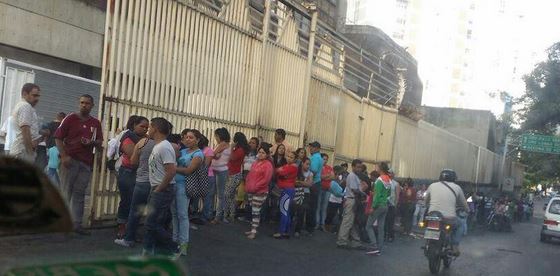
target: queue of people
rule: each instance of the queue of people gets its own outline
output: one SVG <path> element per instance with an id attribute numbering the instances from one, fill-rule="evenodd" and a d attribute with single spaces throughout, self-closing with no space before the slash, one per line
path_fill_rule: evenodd
<path id="1" fill-rule="evenodd" d="M 191 230 L 197 227 L 190 222 L 214 225 L 229 224 L 237 220 L 244 220 L 250 223 L 245 234 L 249 240 L 257 238 L 261 221 L 276 221 L 280 223 L 273 238 L 280 239 L 313 235 L 314 231 L 337 233 L 336 245 L 341 248 L 363 249 L 368 255 L 380 255 L 386 242 L 392 242 L 395 237 L 395 221 L 399 216 L 403 234 L 408 235 L 426 212 L 426 186 L 416 189 L 412 179 L 405 179 L 402 187 L 387 163 L 379 162 L 369 173 L 364 163 L 358 159 L 352 161 L 350 171 L 346 163 L 333 167 L 329 165 L 329 156 L 321 151 L 321 144 L 316 141 L 295 150 L 286 140 L 286 130 L 276 129 L 272 144 L 264 142 L 261 136 L 248 138 L 243 132 L 237 132 L 232 136 L 227 128 L 217 128 L 213 134 L 214 144 L 197 129 L 185 129 L 176 135 L 171 123 L 164 118 L 150 118 L 134 115 L 129 118 L 125 129 L 109 141 L 107 167 L 116 174 L 120 200 L 118 206 L 116 244 L 130 247 L 141 241 L 146 255 L 164 254 L 179 257 L 188 254 Z M 81 227 L 84 207 L 84 199 L 91 177 L 93 162 L 96 151 L 100 152 L 103 136 L 100 121 L 89 115 L 94 105 L 93 97 L 87 94 L 79 97 L 79 111 L 66 116 L 61 113 L 57 119 L 41 130 L 38 126 L 37 115 L 34 108 L 40 98 L 40 88 L 33 84 L 25 84 L 22 90 L 23 101 L 17 105 L 12 115 L 16 131 L 10 153 L 21 159 L 36 163 L 38 145 L 44 141 L 48 156 L 47 171 L 54 183 L 60 183 L 60 188 L 71 209 L 75 232 L 84 236 L 90 233 Z M 147 209 L 144 240 L 138 239 L 137 233 L 141 219 Z"/>

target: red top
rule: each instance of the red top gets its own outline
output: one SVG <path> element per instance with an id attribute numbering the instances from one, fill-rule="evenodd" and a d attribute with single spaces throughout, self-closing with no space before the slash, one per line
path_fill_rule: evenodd
<path id="1" fill-rule="evenodd" d="M 128 168 L 132 168 L 134 167 L 131 162 L 130 158 L 123 150 L 122 157 L 122 162 L 121 166 Z M 132 145 L 134 146 L 135 144 L 131 138 L 126 138 L 121 144 L 121 150 L 124 146 L 129 145 L 133 144 Z"/>
<path id="2" fill-rule="evenodd" d="M 271 161 L 267 160 L 256 160 L 253 164 L 246 178 L 245 189 L 247 193 L 258 194 L 268 193 L 269 187 L 269 183 L 272 177 L 273 171 L 274 170 Z"/>
<path id="3" fill-rule="evenodd" d="M 54 137 L 63 140 L 66 153 L 72 158 L 91 166 L 93 165 L 93 145 L 86 146 L 81 143 L 82 138 L 98 140 L 103 140 L 101 124 L 96 118 L 90 117 L 82 121 L 78 115 L 74 113 L 72 113 L 65 118 L 55 133 Z M 95 137 L 92 135 L 96 133 Z"/>
<path id="4" fill-rule="evenodd" d="M 234 147 L 231 153 L 230 158 L 227 165 L 229 171 L 229 175 L 233 175 L 241 173 L 242 166 L 244 161 L 244 158 L 246 154 L 244 149 L 240 147 Z"/>
<path id="5" fill-rule="evenodd" d="M 287 164 L 283 166 L 282 166 L 276 170 L 276 174 L 278 179 L 277 184 L 279 188 L 284 189 L 291 189 L 295 188 L 295 184 L 297 177 L 298 172 L 298 168 L 297 165 L 293 164 Z"/>
<path id="6" fill-rule="evenodd" d="M 333 167 L 332 167 L 328 165 L 324 165 L 322 170 L 321 172 L 321 176 L 323 177 L 329 175 L 334 172 Z M 322 180 L 321 183 L 322 189 L 325 190 L 330 190 L 331 182 L 333 180 Z"/>

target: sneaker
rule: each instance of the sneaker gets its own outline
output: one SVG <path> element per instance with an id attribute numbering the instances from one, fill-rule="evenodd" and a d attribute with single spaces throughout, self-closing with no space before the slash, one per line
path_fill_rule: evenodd
<path id="1" fill-rule="evenodd" d="M 128 241 L 124 239 L 115 239 L 114 242 L 115 244 L 125 247 L 131 247 L 135 244 L 134 243 L 133 241 Z"/>
<path id="2" fill-rule="evenodd" d="M 316 230 L 320 230 L 321 228 L 321 226 L 319 225 L 317 225 L 313 228 Z"/>
<path id="3" fill-rule="evenodd" d="M 188 251 L 188 243 L 184 243 L 186 244 L 182 244 L 179 246 L 179 250 L 178 254 L 183 255 L 181 256 L 186 256 Z"/>
<path id="4" fill-rule="evenodd" d="M 381 254 L 380 250 L 376 249 L 372 249 L 374 250 L 370 250 L 366 251 L 366 255 L 380 256 L 379 255 Z"/>
<path id="5" fill-rule="evenodd" d="M 282 238 L 282 234 L 280 233 L 275 233 L 274 235 L 273 233 L 273 238 L 277 239 L 281 239 Z"/>
<path id="6" fill-rule="evenodd" d="M 198 230 L 199 229 L 196 225 L 190 224 L 189 228 L 193 230 Z"/>
<path id="7" fill-rule="evenodd" d="M 256 233 L 253 232 L 246 237 L 249 239 L 255 239 L 256 237 Z"/>
<path id="8" fill-rule="evenodd" d="M 222 222 L 225 224 L 230 224 L 230 222 L 227 218 L 223 218 Z"/>
<path id="9" fill-rule="evenodd" d="M 294 235 L 295 238 L 300 238 L 300 233 L 299 232 L 295 232 Z"/>

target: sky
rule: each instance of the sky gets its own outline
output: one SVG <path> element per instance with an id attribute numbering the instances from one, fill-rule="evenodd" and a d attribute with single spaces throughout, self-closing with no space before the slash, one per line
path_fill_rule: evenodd
<path id="1" fill-rule="evenodd" d="M 421 13 L 419 23 L 414 35 L 421 39 L 401 41 L 402 46 L 416 44 L 414 55 L 418 62 L 419 73 L 424 85 L 423 105 L 436 106 L 447 106 L 474 109 L 490 110 L 498 117 L 503 111 L 503 104 L 499 96 L 499 91 L 506 91 L 515 98 L 523 95 L 525 89 L 522 76 L 531 72 L 535 64 L 546 59 L 545 50 L 555 42 L 560 41 L 560 0 L 408 0 L 409 6 L 420 5 L 420 9 L 409 9 Z M 396 18 L 402 18 L 402 12 L 398 9 L 399 0 L 349 0 L 348 23 L 368 24 L 380 27 L 389 35 L 399 31 L 399 26 L 394 23 Z M 450 77 L 456 68 L 463 70 L 460 78 L 463 83 L 455 97 L 449 92 L 455 81 Z M 458 19 L 462 16 L 461 11 L 469 9 L 469 4 L 476 3 L 476 11 L 464 18 L 461 24 Z M 357 18 L 351 15 L 355 9 L 355 5 L 363 8 L 358 13 L 366 13 L 361 22 L 351 22 Z M 473 30 L 472 39 L 465 40 L 465 28 Z M 468 49 L 468 53 L 464 55 L 465 48 L 453 47 L 459 43 Z M 501 5 L 505 7 L 506 13 L 499 13 Z M 407 23 L 415 20 L 408 16 Z M 460 27 L 462 33 L 458 35 Z"/>

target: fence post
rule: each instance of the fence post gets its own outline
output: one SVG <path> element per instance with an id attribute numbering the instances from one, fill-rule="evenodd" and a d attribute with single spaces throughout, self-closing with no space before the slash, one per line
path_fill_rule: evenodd
<path id="1" fill-rule="evenodd" d="M 304 90 L 302 110 L 302 114 L 300 124 L 300 130 L 299 145 L 303 147 L 304 146 L 305 132 L 305 126 L 307 118 L 307 109 L 310 91 L 310 86 L 314 53 L 315 37 L 317 25 L 317 18 L 318 14 L 315 4 L 309 4 L 307 7 L 311 14 L 310 39 L 309 37 L 308 53 L 306 71 L 304 86 Z"/>

